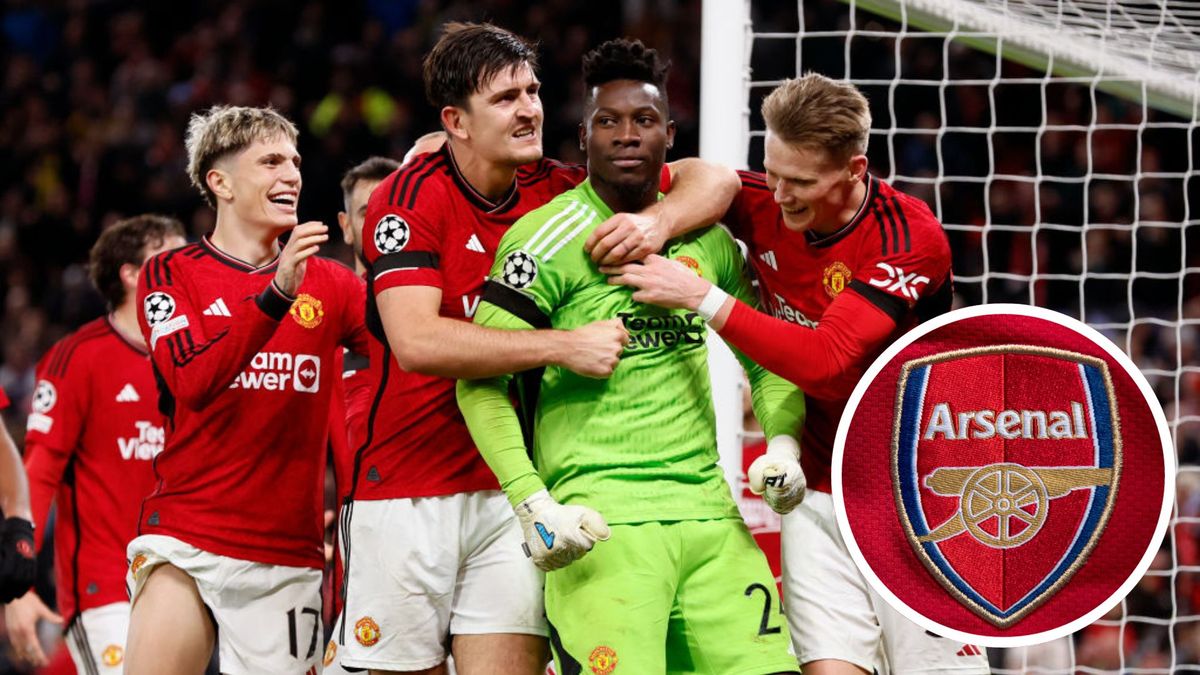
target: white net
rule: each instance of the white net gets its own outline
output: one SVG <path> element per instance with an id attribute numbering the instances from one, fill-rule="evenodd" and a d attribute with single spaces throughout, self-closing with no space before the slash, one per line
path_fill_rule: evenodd
<path id="1" fill-rule="evenodd" d="M 1200 671 L 1200 266 L 1200 198 L 1198 108 L 1200 85 L 1200 5 L 1183 3 L 1032 0 L 800 0 L 796 3 L 749 1 L 747 105 L 719 124 L 727 133 L 749 120 L 744 157 L 749 168 L 761 169 L 763 125 L 758 109 L 763 97 L 783 79 L 810 70 L 854 82 L 870 98 L 875 123 L 869 150 L 872 172 L 928 202 L 946 227 L 954 253 L 957 306 L 989 302 L 1023 302 L 1052 308 L 1090 323 L 1125 349 L 1146 375 L 1166 410 L 1180 462 L 1175 519 L 1152 570 L 1116 611 L 1070 639 L 1038 649 L 993 653 L 997 672 L 1163 673 Z M 745 27 L 734 19 L 726 29 L 740 40 Z"/>

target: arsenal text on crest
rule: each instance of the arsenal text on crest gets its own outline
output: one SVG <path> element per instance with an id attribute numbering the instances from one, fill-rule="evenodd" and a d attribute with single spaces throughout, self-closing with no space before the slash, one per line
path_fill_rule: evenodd
<path id="1" fill-rule="evenodd" d="M 1071 401 L 1069 412 L 1064 410 L 982 410 L 953 412 L 948 402 L 934 405 L 923 434 L 925 440 L 943 439 L 947 440 L 990 439 L 998 435 L 1002 438 L 1010 440 L 1019 438 L 1048 440 L 1087 439 L 1083 403 Z"/>

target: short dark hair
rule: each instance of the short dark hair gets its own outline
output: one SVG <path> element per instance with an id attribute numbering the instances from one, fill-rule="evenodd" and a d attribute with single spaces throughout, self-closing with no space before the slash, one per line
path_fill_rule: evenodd
<path id="1" fill-rule="evenodd" d="M 661 60 L 657 50 L 645 46 L 640 40 L 614 39 L 603 43 L 583 57 L 583 73 L 586 90 L 586 97 L 590 97 L 594 87 L 613 81 L 623 79 L 651 83 L 660 89 L 665 101 L 666 95 L 665 88 L 670 62 Z"/>
<path id="2" fill-rule="evenodd" d="M 380 182 L 399 167 L 399 162 L 387 157 L 377 156 L 372 156 L 348 170 L 342 179 L 340 184 L 343 194 L 344 203 L 348 206 L 352 192 L 359 181 L 366 180 Z"/>
<path id="3" fill-rule="evenodd" d="M 105 299 L 110 309 L 114 309 L 125 301 L 125 289 L 120 277 L 120 267 L 125 264 L 142 265 L 145 261 L 144 255 L 147 248 L 159 246 L 169 236 L 185 237 L 185 231 L 181 222 L 175 218 L 153 214 L 146 214 L 123 219 L 104 230 L 90 251 L 89 274 L 92 283 Z"/>
<path id="4" fill-rule="evenodd" d="M 439 110 L 447 106 L 466 108 L 469 97 L 493 76 L 507 69 L 515 69 L 526 62 L 535 72 L 537 68 L 537 53 L 534 45 L 511 32 L 488 23 L 472 23 L 452 22 L 445 25 L 444 33 L 423 61 L 423 74 L 426 96 L 430 104 Z"/>

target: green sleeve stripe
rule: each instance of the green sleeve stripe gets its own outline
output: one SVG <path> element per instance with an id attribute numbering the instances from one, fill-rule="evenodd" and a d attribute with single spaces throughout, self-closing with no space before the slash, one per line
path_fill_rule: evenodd
<path id="1" fill-rule="evenodd" d="M 552 328 L 549 316 L 542 312 L 534 300 L 520 292 L 496 280 L 487 280 L 481 300 L 489 303 L 508 312 L 536 329 Z"/>
<path id="2" fill-rule="evenodd" d="M 532 237 L 527 244 L 529 253 L 546 260 L 577 236 L 580 232 L 594 221 L 597 215 L 594 209 L 580 202 L 573 202 L 568 208 L 550 220 L 539 232 L 535 234 L 535 239 L 551 222 L 557 222 L 557 227 L 534 246 Z M 574 229 L 564 236 L 563 232 L 573 225 Z M 577 225 L 581 219 L 583 222 Z"/>
<path id="3" fill-rule="evenodd" d="M 525 243 L 525 249 L 536 255 L 544 248 L 546 243 L 556 236 L 572 222 L 573 218 L 560 225 L 559 222 L 567 218 L 574 212 L 583 208 L 583 203 L 574 200 L 564 209 L 547 220 Z M 547 231 L 555 225 L 559 226 L 545 239 L 540 245 L 538 240 L 545 235 Z"/>
<path id="4" fill-rule="evenodd" d="M 543 259 L 548 260 L 556 253 L 577 236 L 585 229 L 595 222 L 597 214 L 594 210 L 588 209 L 589 217 L 579 225 L 564 238 L 563 238 L 552 248 L 546 253 Z"/>

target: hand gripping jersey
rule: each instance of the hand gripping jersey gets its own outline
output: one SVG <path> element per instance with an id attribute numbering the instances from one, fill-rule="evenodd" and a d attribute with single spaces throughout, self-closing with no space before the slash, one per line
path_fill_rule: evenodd
<path id="1" fill-rule="evenodd" d="M 169 535 L 211 553 L 254 562 L 322 568 L 322 501 L 333 378 L 341 378 L 333 364 L 343 344 L 359 354 L 367 350 L 363 315 L 365 303 L 363 282 L 339 263 L 312 257 L 294 302 L 280 296 L 272 283 L 278 260 L 257 269 L 224 253 L 206 239 L 148 260 L 139 284 L 142 329 L 149 342 L 160 392 L 159 407 L 169 419 L 166 447 L 155 463 L 158 486 L 142 507 L 138 533 Z"/>
<path id="2" fill-rule="evenodd" d="M 807 329 L 815 329 L 832 304 L 845 294 L 857 295 L 891 319 L 896 328 L 880 344 L 855 346 L 849 350 L 855 355 L 848 368 L 826 381 L 810 382 L 792 379 L 806 391 L 809 412 L 802 440 L 802 462 L 811 489 L 829 492 L 833 441 L 844 406 L 858 380 L 886 345 L 921 321 L 949 310 L 952 298 L 950 249 L 944 232 L 926 204 L 869 175 L 863 177 L 868 186 L 865 199 L 854 219 L 836 232 L 820 237 L 809 231 L 802 235 L 786 230 L 780 209 L 760 173 L 741 172 L 742 190 L 723 219 L 737 237 L 745 242 L 759 282 L 763 311 Z M 762 347 L 791 360 L 798 370 L 805 370 L 805 355 L 776 331 L 758 331 Z M 752 357 L 759 356 L 751 345 L 735 340 Z"/>
<path id="3" fill-rule="evenodd" d="M 495 204 L 478 194 L 458 171 L 448 146 L 438 152 L 419 156 L 383 180 L 370 197 L 363 233 L 363 252 L 369 263 L 369 318 L 374 336 L 370 356 L 374 381 L 372 405 L 368 414 L 367 439 L 357 456 L 353 499 L 366 500 L 423 497 L 499 488 L 495 479 L 477 452 L 455 403 L 454 380 L 402 370 L 392 354 L 375 310 L 375 297 L 388 289 L 403 286 L 431 286 L 443 291 L 439 315 L 470 322 L 479 304 L 483 286 L 501 236 L 521 216 L 584 179 L 584 169 L 544 159 L 519 169 L 513 189 Z"/>
<path id="4" fill-rule="evenodd" d="M 93 321 L 56 343 L 38 363 L 33 409 L 27 419 L 26 464 L 37 543 L 40 548 L 52 499 L 58 507 L 54 541 L 58 610 L 69 624 L 79 612 L 113 603 L 128 601 L 125 585 L 127 543 L 136 535 L 139 508 L 154 486 L 153 459 L 163 450 L 164 420 L 158 410 L 155 381 L 145 345 L 128 342 L 105 317 Z"/>
<path id="5" fill-rule="evenodd" d="M 546 367 L 539 380 L 524 376 L 522 404 L 526 412 L 536 405 L 533 433 L 534 476 L 510 408 L 506 424 L 498 424 L 489 411 L 504 402 L 503 378 L 462 385 L 484 394 L 485 401 L 468 393 L 460 398 L 478 440 L 514 505 L 541 487 L 538 475 L 559 502 L 587 505 L 598 510 L 610 524 L 738 517 L 738 513 L 718 461 L 707 359 L 706 324 L 695 312 L 660 308 L 635 302 L 630 288 L 610 285 L 582 247 L 589 233 L 612 214 L 587 181 L 518 222 L 503 239 L 476 322 L 492 327 L 572 329 L 602 319 L 621 318 L 630 338 L 615 372 L 607 379 L 586 378 L 556 366 Z M 739 248 L 724 230 L 715 226 L 670 241 L 663 252 L 745 301 L 754 300 Z M 803 397 L 795 387 L 744 360 L 752 380 L 755 409 L 768 436 L 797 433 L 804 416 Z M 525 466 L 504 465 L 501 454 L 519 457 Z"/>

